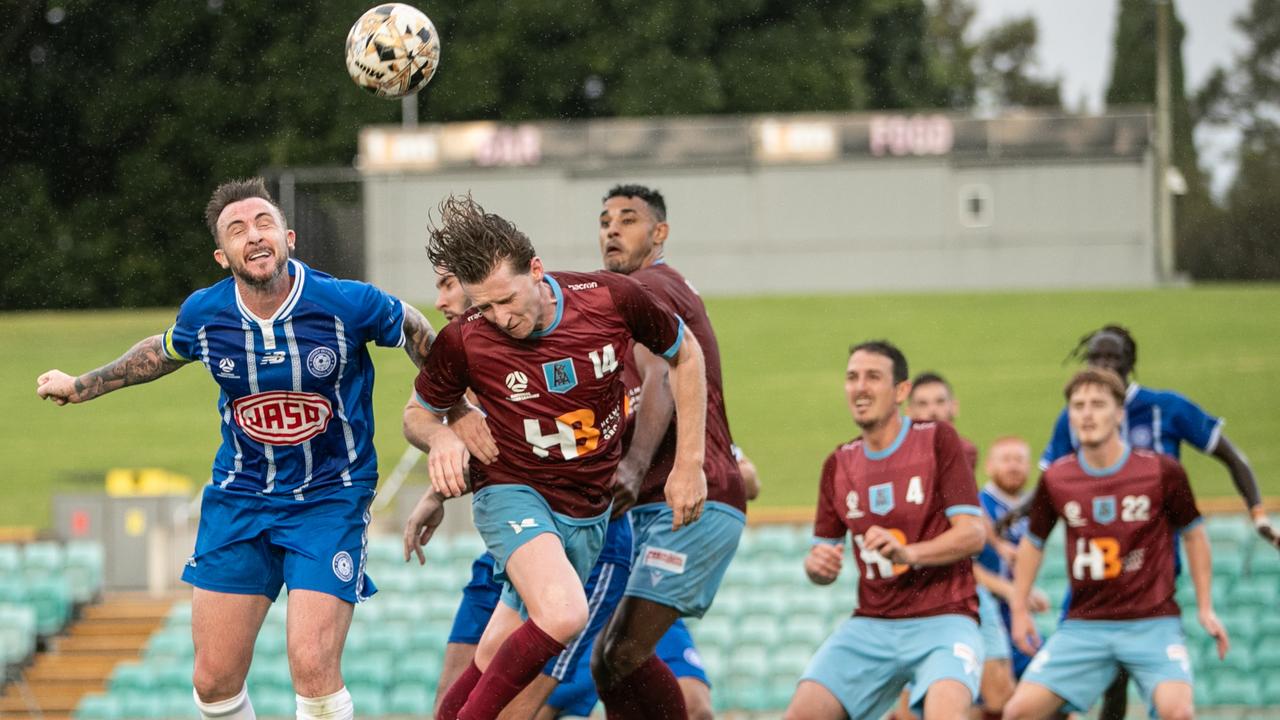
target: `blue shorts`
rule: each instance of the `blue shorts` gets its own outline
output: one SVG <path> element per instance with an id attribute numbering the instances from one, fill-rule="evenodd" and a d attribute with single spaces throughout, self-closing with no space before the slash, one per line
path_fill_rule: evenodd
<path id="1" fill-rule="evenodd" d="M 475 494 L 473 501 L 473 519 L 494 561 L 494 580 L 505 583 L 501 601 L 527 617 L 523 602 L 507 578 L 505 566 L 512 553 L 534 538 L 546 533 L 554 534 L 560 539 L 566 556 L 584 585 L 603 547 L 610 510 L 592 518 L 575 518 L 553 511 L 541 494 L 529 486 L 504 484 L 485 487 Z"/>
<path id="2" fill-rule="evenodd" d="M 673 513 L 666 504 L 648 504 L 631 510 L 635 533 L 636 553 L 626 595 L 643 598 L 675 609 L 685 616 L 702 617 L 710 606 L 737 548 L 745 523 L 745 515 L 734 507 L 718 502 L 707 502 L 702 516 L 697 521 L 676 531 L 671 530 Z"/>
<path id="3" fill-rule="evenodd" d="M 979 604 L 980 628 L 984 646 L 984 654 L 985 660 L 1009 660 L 1011 656 L 1011 646 L 1010 639 L 1001 616 L 999 602 L 995 596 L 985 587 L 977 586 Z"/>
<path id="4" fill-rule="evenodd" d="M 1155 714 L 1153 696 L 1157 684 L 1171 681 L 1192 684 L 1192 670 L 1179 616 L 1114 621 L 1096 620 L 1068 620 L 1062 623 L 1032 660 L 1021 680 L 1038 684 L 1063 698 L 1070 710 L 1083 713 L 1091 707 L 1112 682 L 1119 666 L 1123 666 L 1136 681 L 1139 691 L 1153 718 Z"/>
<path id="5" fill-rule="evenodd" d="M 447 643 L 477 645 L 501 596 L 502 585 L 493 580 L 493 558 L 488 552 L 484 552 L 473 561 L 471 581 L 463 588 L 463 596 L 455 616 Z"/>
<path id="6" fill-rule="evenodd" d="M 598 697 L 590 669 L 589 650 L 594 638 L 588 645 L 588 651 L 577 663 L 568 677 L 561 680 L 560 684 L 547 701 L 547 705 L 558 710 L 559 714 L 581 717 L 589 716 L 597 703 Z M 677 619 L 660 640 L 655 654 L 668 665 L 677 678 L 693 678 L 710 687 L 711 685 L 689 632 L 682 620 Z M 625 580 L 620 580 L 618 584 L 625 587 Z"/>
<path id="7" fill-rule="evenodd" d="M 855 616 L 845 621 L 814 655 L 801 678 L 821 685 L 835 696 L 852 720 L 876 720 L 895 704 L 902 688 L 908 683 L 912 685 L 909 702 L 913 711 L 922 715 L 925 695 L 933 683 L 946 679 L 958 680 L 968 688 L 972 697 L 977 697 L 982 663 L 982 639 L 978 626 L 971 618 L 960 615 L 941 615 L 914 619 L 881 619 Z"/>
<path id="8" fill-rule="evenodd" d="M 225 490 L 211 483 L 204 488 L 196 546 L 183 571 L 182 580 L 196 587 L 217 592 L 260 595 L 276 600 L 282 586 L 326 593 L 351 603 L 361 602 L 376 593 L 376 585 L 365 575 L 367 534 L 374 489 L 363 486 L 337 486 L 310 492 L 302 502 L 289 495 L 264 495 Z"/>

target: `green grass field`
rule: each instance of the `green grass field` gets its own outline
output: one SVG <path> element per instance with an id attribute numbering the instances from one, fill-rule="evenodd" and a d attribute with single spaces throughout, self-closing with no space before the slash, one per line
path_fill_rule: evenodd
<path id="1" fill-rule="evenodd" d="M 850 342 L 887 336 L 904 348 L 914 372 L 932 368 L 950 377 L 961 401 L 960 431 L 983 446 L 996 436 L 1014 433 L 1029 438 L 1036 454 L 1042 449 L 1062 400 L 1059 390 L 1075 366 L 1064 365 L 1064 356 L 1083 332 L 1110 320 L 1131 326 L 1139 342 L 1138 380 L 1147 386 L 1179 389 L 1212 412 L 1228 418 L 1226 434 L 1249 455 L 1266 496 L 1280 492 L 1280 285 L 1251 285 L 1139 291 L 877 295 L 711 299 L 708 305 L 720 338 L 731 421 L 736 439 L 758 464 L 765 488 L 760 503 L 772 506 L 811 505 L 822 460 L 835 445 L 856 435 L 843 398 L 843 369 Z M 140 337 L 162 331 L 172 320 L 174 310 L 0 314 L 0 455 L 6 459 L 0 481 L 0 525 L 49 525 L 49 497 L 59 489 L 99 489 L 103 472 L 112 467 L 163 467 L 205 481 L 217 440 L 216 387 L 200 366 L 186 368 L 154 384 L 118 392 L 82 406 L 60 408 L 36 398 L 35 376 L 53 366 L 75 374 L 111 361 Z M 377 446 L 385 474 L 405 450 L 399 418 L 414 373 L 400 351 L 374 349 L 379 377 L 376 390 Z M 1191 452 L 1185 460 L 1195 486 L 1203 497 L 1235 494 L 1222 465 Z"/>

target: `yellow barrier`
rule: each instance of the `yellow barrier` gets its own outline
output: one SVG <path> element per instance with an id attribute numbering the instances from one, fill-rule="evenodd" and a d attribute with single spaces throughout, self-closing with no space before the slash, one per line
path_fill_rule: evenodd
<path id="1" fill-rule="evenodd" d="M 194 484 L 191 478 L 159 468 L 113 468 L 107 472 L 104 481 L 106 495 L 113 497 L 178 495 L 189 495 L 193 493 Z"/>

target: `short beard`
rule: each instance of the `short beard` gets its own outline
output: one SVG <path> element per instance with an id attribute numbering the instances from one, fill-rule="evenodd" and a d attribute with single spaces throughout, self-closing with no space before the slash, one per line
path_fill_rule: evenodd
<path id="1" fill-rule="evenodd" d="M 247 274 L 240 272 L 233 272 L 236 278 L 248 286 L 256 290 L 267 290 L 280 279 L 287 269 L 288 261 L 285 257 L 284 261 L 277 264 L 273 272 L 267 277 L 262 279 L 253 277 Z"/>

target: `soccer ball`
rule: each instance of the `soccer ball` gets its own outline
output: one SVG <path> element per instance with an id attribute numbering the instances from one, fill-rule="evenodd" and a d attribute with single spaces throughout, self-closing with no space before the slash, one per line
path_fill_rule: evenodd
<path id="1" fill-rule="evenodd" d="M 438 65 L 440 53 L 440 43 L 435 27 L 427 16 L 414 7 L 398 3 L 377 5 L 363 14 L 351 28 L 346 41 L 346 60 L 348 72 L 357 85 L 381 98 L 400 98 L 417 93 L 432 77 Z"/>

